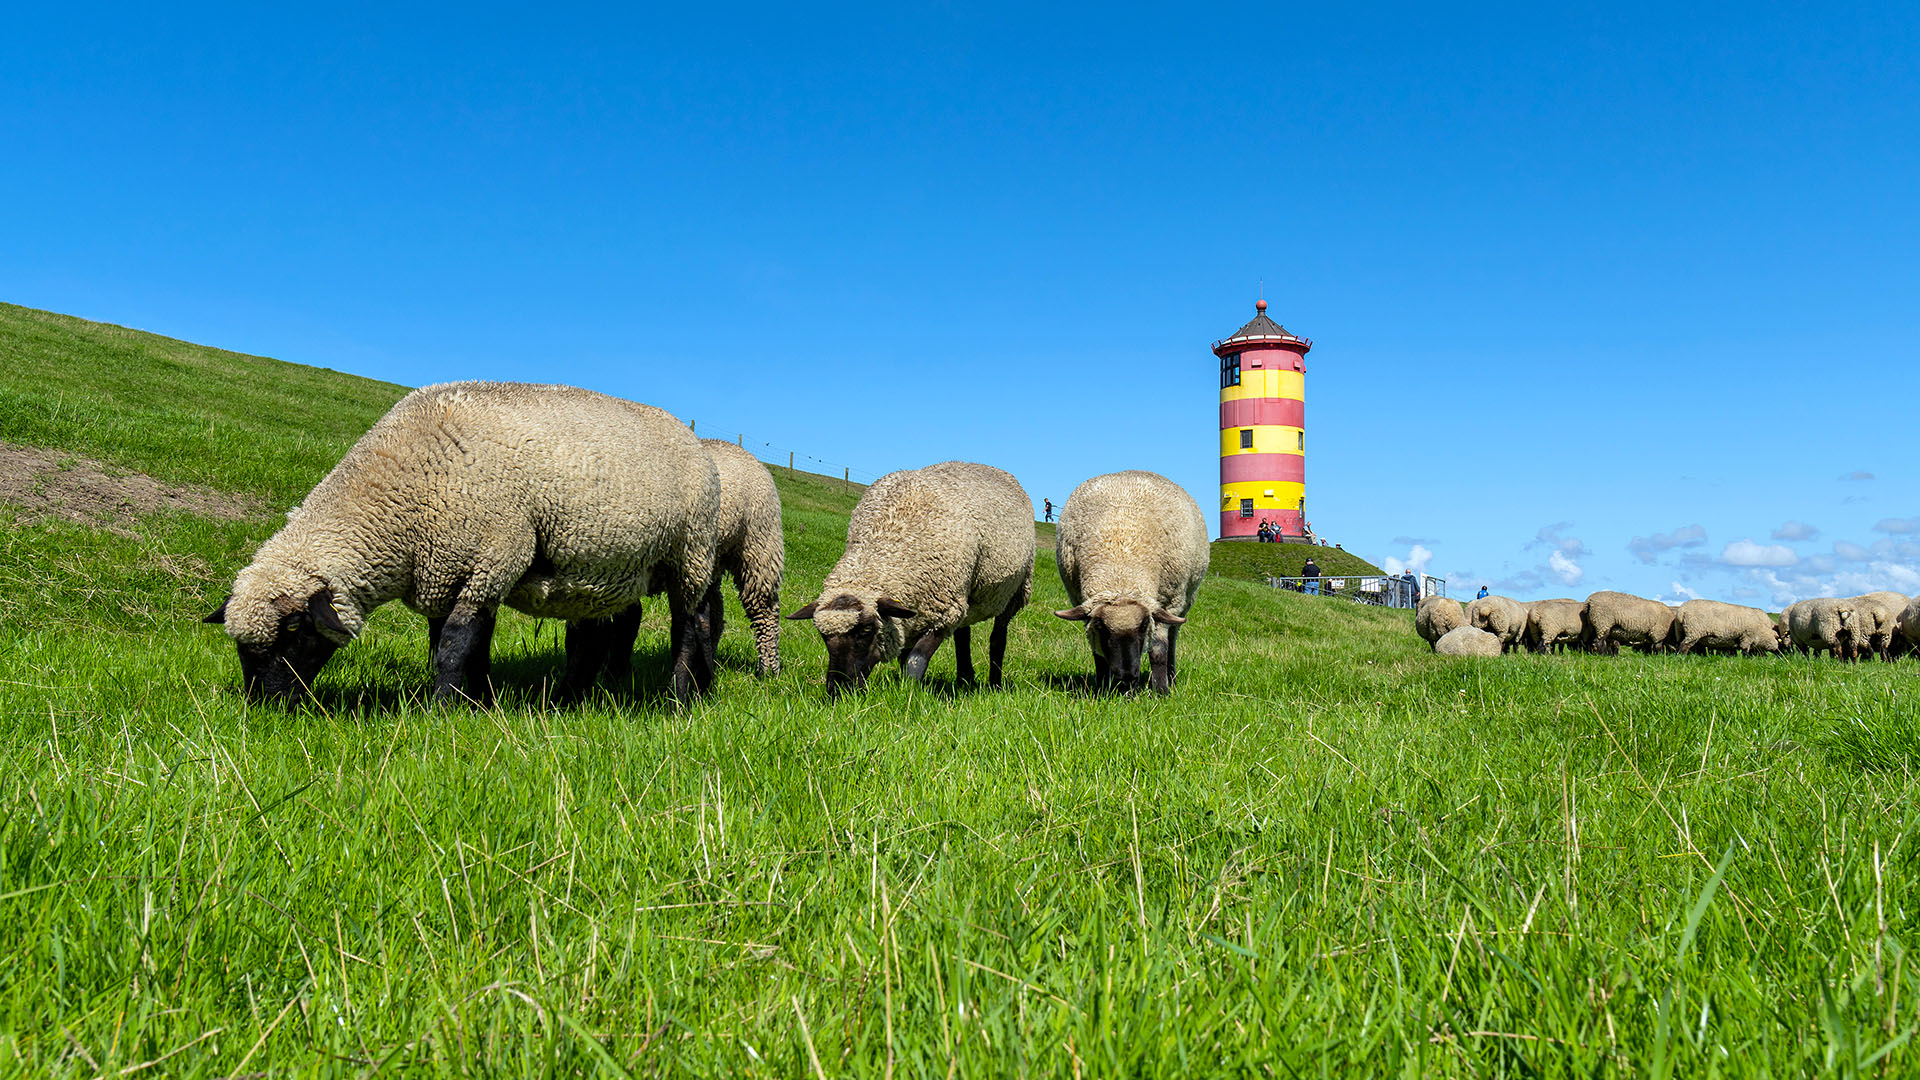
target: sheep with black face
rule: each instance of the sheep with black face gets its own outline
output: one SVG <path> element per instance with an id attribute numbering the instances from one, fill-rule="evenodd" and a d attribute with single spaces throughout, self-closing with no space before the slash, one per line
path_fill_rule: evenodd
<path id="1" fill-rule="evenodd" d="M 1143 653 L 1148 661 L 1151 686 L 1156 693 L 1168 693 L 1177 676 L 1176 640 L 1206 572 L 1210 554 L 1206 523 L 1198 504 L 1184 489 L 1154 472 L 1131 470 L 1093 477 L 1075 488 L 1061 512 L 1056 537 L 1058 571 L 1074 607 L 1054 614 L 1063 619 L 1085 622 L 1099 685 L 1129 691 L 1140 683 Z"/>
<path id="2" fill-rule="evenodd" d="M 910 679 L 922 680 L 935 649 L 950 636 L 954 641 L 959 682 L 974 682 L 969 627 L 991 618 L 989 684 L 1001 684 L 1008 623 L 1031 596 L 1035 541 L 1031 500 L 1012 475 L 991 466 L 964 462 L 949 462 L 887 474 L 868 488 L 854 508 L 843 555 L 826 579 L 818 598 L 787 617 L 812 620 L 828 650 L 827 686 L 830 694 L 862 687 L 873 668 L 896 656 Z"/>
<path id="3" fill-rule="evenodd" d="M 491 699 L 490 646 L 499 605 L 568 621 L 568 667 L 561 694 L 575 697 L 592 685 L 607 661 L 605 623 L 643 597 L 656 568 L 665 566 L 679 645 L 672 690 L 682 700 L 703 692 L 713 676 L 696 615 L 713 576 L 719 484 L 713 460 L 685 426 L 661 410 L 573 387 L 465 381 L 410 392 L 360 439 L 238 576 L 229 598 L 206 621 L 224 624 L 239 652 L 246 695 L 296 703 L 334 652 L 361 631 L 373 609 L 396 598 L 427 617 L 436 670 L 435 698 Z"/>

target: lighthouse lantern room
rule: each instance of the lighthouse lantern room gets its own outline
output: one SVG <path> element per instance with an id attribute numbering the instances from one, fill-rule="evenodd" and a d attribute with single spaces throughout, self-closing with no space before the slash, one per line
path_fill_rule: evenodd
<path id="1" fill-rule="evenodd" d="M 1220 535 L 1222 539 L 1254 539 L 1262 523 L 1270 523 L 1285 540 L 1305 536 L 1304 357 L 1313 345 L 1310 340 L 1293 334 L 1267 316 L 1265 299 L 1256 302 L 1256 316 L 1231 336 L 1211 346 L 1220 363 L 1220 472 L 1221 502 Z"/>

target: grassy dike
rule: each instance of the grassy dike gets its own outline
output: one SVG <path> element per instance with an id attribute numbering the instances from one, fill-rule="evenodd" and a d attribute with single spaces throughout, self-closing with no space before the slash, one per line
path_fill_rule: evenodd
<path id="1" fill-rule="evenodd" d="M 113 466 L 259 499 L 261 515 L 236 521 L 154 512 L 111 528 L 32 516 L 0 530 L 0 1072 L 62 1075 L 905 1075 L 1906 1075 L 1915 1071 L 1915 808 L 1920 666 L 1694 657 L 1436 659 L 1411 634 L 1410 616 L 1210 579 L 1183 640 L 1182 683 L 1169 700 L 1087 697 L 1085 642 L 1045 610 L 1066 602 L 1044 551 L 1034 607 L 1014 622 L 1006 692 L 959 692 L 946 650 L 922 689 L 884 673 L 864 696 L 829 704 L 820 687 L 824 651 L 804 625 L 784 636 L 785 674 L 759 682 L 736 608 L 713 696 L 678 713 L 660 703 L 664 622 L 649 618 L 635 686 L 571 711 L 542 709 L 537 686 L 561 664 L 558 628 L 507 615 L 495 643 L 503 700 L 493 711 L 430 708 L 424 626 L 392 605 L 321 676 L 318 706 L 292 715 L 241 703 L 231 646 L 199 623 L 251 548 L 402 389 L 15 308 L 0 308 L 0 440 L 79 452 Z M 839 550 L 853 493 L 835 481 L 775 469 L 788 504 L 789 608 L 811 597 Z"/>

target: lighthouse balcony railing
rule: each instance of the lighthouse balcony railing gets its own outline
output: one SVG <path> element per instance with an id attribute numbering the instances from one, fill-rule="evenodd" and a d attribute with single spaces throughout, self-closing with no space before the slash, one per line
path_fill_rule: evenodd
<path id="1" fill-rule="evenodd" d="M 1446 579 L 1424 574 L 1417 581 L 1394 575 L 1323 575 L 1318 577 L 1267 577 L 1267 583 L 1272 587 L 1305 594 L 1344 599 L 1371 606 L 1395 608 L 1413 608 L 1423 596 L 1446 596 Z"/>

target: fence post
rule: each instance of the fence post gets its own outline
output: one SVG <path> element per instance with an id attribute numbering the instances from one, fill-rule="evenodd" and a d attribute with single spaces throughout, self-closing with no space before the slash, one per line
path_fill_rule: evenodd
<path id="1" fill-rule="evenodd" d="M 690 420 L 689 423 L 690 432 L 697 432 L 697 421 Z"/>
<path id="2" fill-rule="evenodd" d="M 850 467 L 846 467 L 843 473 L 843 482 L 847 484 L 850 488 Z"/>
<path id="3" fill-rule="evenodd" d="M 743 448 L 744 446 L 744 437 L 743 433 L 737 433 L 737 445 Z"/>
<path id="4" fill-rule="evenodd" d="M 793 451 L 790 451 L 789 460 L 789 469 L 791 472 L 794 468 L 795 457 Z"/>

